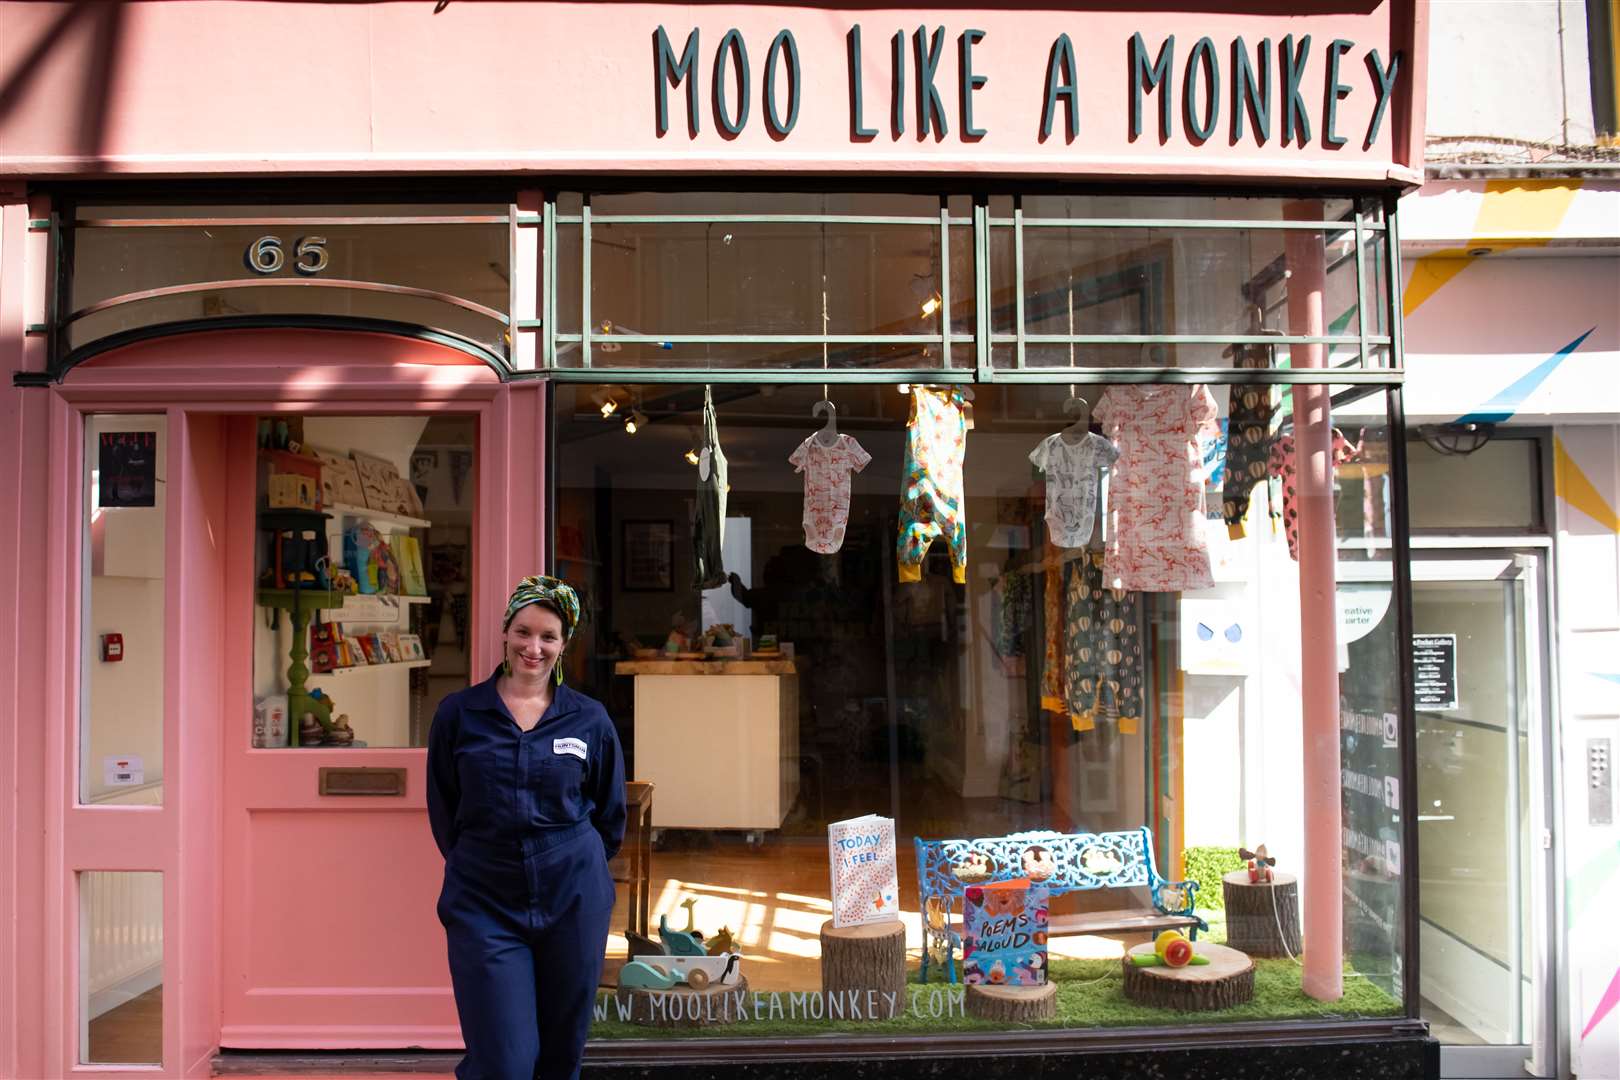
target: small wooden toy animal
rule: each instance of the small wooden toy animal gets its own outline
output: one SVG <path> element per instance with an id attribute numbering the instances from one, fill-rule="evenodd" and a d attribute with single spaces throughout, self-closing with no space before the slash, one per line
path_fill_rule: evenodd
<path id="1" fill-rule="evenodd" d="M 1276 859 L 1268 856 L 1266 845 L 1261 843 L 1254 851 L 1244 848 L 1239 848 L 1238 856 L 1246 861 L 1248 874 L 1250 883 L 1270 883 L 1274 881 L 1274 873 L 1272 868 L 1276 865 Z"/>

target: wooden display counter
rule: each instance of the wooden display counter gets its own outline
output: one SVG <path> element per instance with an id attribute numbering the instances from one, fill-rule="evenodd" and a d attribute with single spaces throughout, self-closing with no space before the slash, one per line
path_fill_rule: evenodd
<path id="1" fill-rule="evenodd" d="M 799 794 L 798 661 L 786 658 L 734 660 L 632 660 L 615 663 L 615 673 L 635 677 L 634 775 L 656 785 L 659 806 L 656 829 L 674 828 L 745 830 L 754 841 L 766 831 L 779 828 Z"/>

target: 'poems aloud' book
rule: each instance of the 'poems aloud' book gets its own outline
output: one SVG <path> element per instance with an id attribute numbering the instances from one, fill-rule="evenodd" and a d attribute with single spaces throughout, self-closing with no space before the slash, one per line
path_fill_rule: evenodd
<path id="1" fill-rule="evenodd" d="M 831 823 L 828 829 L 834 926 L 843 927 L 899 919 L 899 913 L 894 820 L 875 815 Z"/>
<path id="2" fill-rule="evenodd" d="M 968 886 L 964 890 L 963 978 L 966 984 L 997 984 L 1015 986 L 1037 986 L 1045 983 L 1048 957 L 1048 889 L 1031 883 L 1027 878 Z"/>

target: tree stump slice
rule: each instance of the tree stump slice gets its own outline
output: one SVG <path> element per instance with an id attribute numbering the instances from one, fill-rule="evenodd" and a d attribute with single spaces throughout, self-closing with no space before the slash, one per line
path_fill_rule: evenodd
<path id="1" fill-rule="evenodd" d="M 1272 883 L 1250 883 L 1246 869 L 1223 874 L 1222 886 L 1227 918 L 1227 945 L 1251 956 L 1272 957 L 1299 956 L 1302 950 L 1297 879 L 1293 874 L 1275 873 Z"/>
<path id="2" fill-rule="evenodd" d="M 638 1025 L 665 1028 L 701 1028 L 733 1023 L 744 1018 L 741 1011 L 751 1006 L 746 978 L 740 976 L 735 984 L 712 984 L 701 991 L 682 984 L 667 990 L 618 988 L 615 993 L 619 1006 L 608 1010 L 608 1020 L 621 1020 L 621 1010 L 629 1014 L 625 1019 Z"/>
<path id="3" fill-rule="evenodd" d="M 1135 1002 L 1178 1011 L 1214 1011 L 1246 1003 L 1254 997 L 1254 966 L 1249 957 L 1234 949 L 1220 945 L 1196 943 L 1195 953 L 1209 957 L 1210 964 L 1175 968 L 1165 966 L 1141 967 L 1131 961 L 1133 955 L 1150 955 L 1155 951 L 1152 944 L 1139 945 L 1130 949 L 1122 960 L 1124 973 L 1123 991 L 1127 999 Z"/>
<path id="4" fill-rule="evenodd" d="M 822 989 L 827 994 L 872 990 L 904 996 L 906 980 L 905 926 L 897 920 L 838 928 L 828 919 L 820 930 Z"/>
<path id="5" fill-rule="evenodd" d="M 1013 986 L 989 984 L 972 984 L 965 987 L 965 1008 L 968 1015 L 976 1018 L 1013 1023 L 1052 1019 L 1056 1017 L 1057 986 L 1050 981 L 1036 986 Z"/>

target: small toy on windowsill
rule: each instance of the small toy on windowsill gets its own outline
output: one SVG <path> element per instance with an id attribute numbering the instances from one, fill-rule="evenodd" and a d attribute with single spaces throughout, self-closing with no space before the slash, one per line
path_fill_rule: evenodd
<path id="1" fill-rule="evenodd" d="M 1164 966 L 1174 968 L 1208 965 L 1209 958 L 1196 953 L 1192 943 L 1177 930 L 1164 930 L 1156 937 L 1152 953 L 1129 953 L 1130 961 L 1138 967 Z"/>
<path id="2" fill-rule="evenodd" d="M 741 654 L 740 640 L 734 627 L 729 624 L 716 624 L 707 630 L 703 638 L 703 649 L 706 656 L 713 658 L 738 658 Z"/>
<path id="3" fill-rule="evenodd" d="M 1238 856 L 1245 861 L 1250 883 L 1254 884 L 1275 882 L 1274 870 L 1277 860 L 1268 856 L 1266 845 L 1262 844 L 1252 851 L 1246 848 L 1239 848 Z"/>

